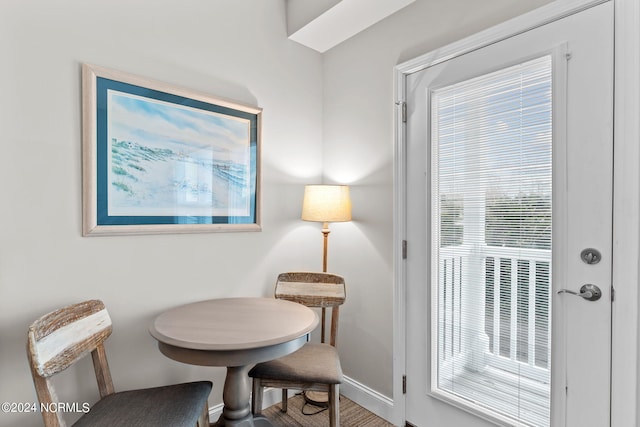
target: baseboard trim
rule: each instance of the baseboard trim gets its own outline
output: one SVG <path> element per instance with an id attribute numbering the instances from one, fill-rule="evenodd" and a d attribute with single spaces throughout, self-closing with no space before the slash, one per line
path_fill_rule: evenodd
<path id="1" fill-rule="evenodd" d="M 349 377 L 345 376 L 344 381 L 340 387 L 340 393 L 364 408 L 382 418 L 396 425 L 400 425 L 396 421 L 396 410 L 392 399 Z"/>
<path id="2" fill-rule="evenodd" d="M 223 403 L 221 403 L 214 406 L 210 406 L 209 409 L 209 415 L 210 423 L 214 423 L 218 420 L 222 413 L 223 407 Z"/>

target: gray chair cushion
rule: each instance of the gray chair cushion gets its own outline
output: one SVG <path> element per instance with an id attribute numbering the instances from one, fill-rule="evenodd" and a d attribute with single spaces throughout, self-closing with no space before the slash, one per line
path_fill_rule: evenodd
<path id="1" fill-rule="evenodd" d="M 274 379 L 294 382 L 332 384 L 341 384 L 343 375 L 337 350 L 329 344 L 306 343 L 303 347 L 291 354 L 275 360 L 261 363 L 258 364 L 250 370 L 249 376 L 262 379 Z"/>
<path id="2" fill-rule="evenodd" d="M 160 426 L 183 427 L 195 427 L 199 417 L 202 413 L 212 387 L 212 383 L 208 381 L 201 381 L 139 390 L 125 391 L 109 395 L 99 401 L 73 425 L 80 427 L 88 426 L 95 427 L 156 427 Z"/>

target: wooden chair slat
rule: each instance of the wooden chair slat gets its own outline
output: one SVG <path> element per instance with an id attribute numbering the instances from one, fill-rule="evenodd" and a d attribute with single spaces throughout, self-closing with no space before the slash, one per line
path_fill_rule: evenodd
<path id="1" fill-rule="evenodd" d="M 309 272 L 287 272 L 279 274 L 278 279 L 279 282 L 293 282 L 322 283 L 327 284 L 331 283 L 338 284 L 344 283 L 344 278 L 341 276 L 329 273 Z"/>
<path id="2" fill-rule="evenodd" d="M 58 329 L 77 320 L 91 315 L 105 309 L 104 304 L 99 300 L 90 300 L 56 310 L 43 316 L 34 322 L 30 328 L 33 332 L 34 338 L 38 341 Z"/>
<path id="3" fill-rule="evenodd" d="M 55 312 L 36 321 L 29 329 L 29 350 L 32 354 L 34 363 L 39 374 L 45 377 L 50 376 L 65 369 L 79 359 L 91 352 L 107 338 L 112 332 L 111 320 L 105 308 L 96 311 L 97 306 L 93 306 L 90 310 L 85 310 L 83 306 L 77 311 L 74 306 L 68 313 Z"/>

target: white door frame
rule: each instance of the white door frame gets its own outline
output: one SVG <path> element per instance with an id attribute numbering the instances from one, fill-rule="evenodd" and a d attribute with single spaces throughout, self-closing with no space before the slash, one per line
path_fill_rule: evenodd
<path id="1" fill-rule="evenodd" d="M 640 106 L 640 2 L 636 0 L 613 0 L 615 7 L 615 54 L 614 123 L 613 274 L 612 281 L 615 291 L 615 300 L 612 307 L 611 427 L 624 427 L 640 424 L 640 415 L 636 404 L 640 399 L 640 361 L 639 298 L 640 268 Z M 402 379 L 406 371 L 406 290 L 403 242 L 406 238 L 405 204 L 406 200 L 405 159 L 405 127 L 403 121 L 402 106 L 405 102 L 405 78 L 409 74 L 545 24 L 609 0 L 557 0 L 545 6 L 469 37 L 396 66 L 395 71 L 395 97 L 398 108 L 395 121 L 394 184 L 394 351 L 393 376 L 394 416 L 392 421 L 397 425 L 405 425 L 405 399 L 402 388 Z"/>

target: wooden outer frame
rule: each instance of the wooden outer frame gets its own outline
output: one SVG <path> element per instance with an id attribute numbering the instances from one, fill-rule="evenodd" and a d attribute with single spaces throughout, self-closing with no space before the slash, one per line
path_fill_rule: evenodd
<path id="1" fill-rule="evenodd" d="M 263 109 L 202 94 L 195 91 L 127 73 L 91 64 L 82 64 L 82 164 L 83 187 L 82 192 L 83 219 L 82 236 L 125 235 L 218 232 L 261 231 L 261 160 L 262 110 Z M 96 94 L 97 90 L 96 77 L 100 77 L 147 88 L 224 107 L 239 110 L 256 115 L 257 127 L 255 202 L 255 223 L 249 224 L 151 224 L 129 225 L 98 225 L 97 204 L 98 200 L 97 155 L 97 120 L 95 114 L 97 106 Z"/>

